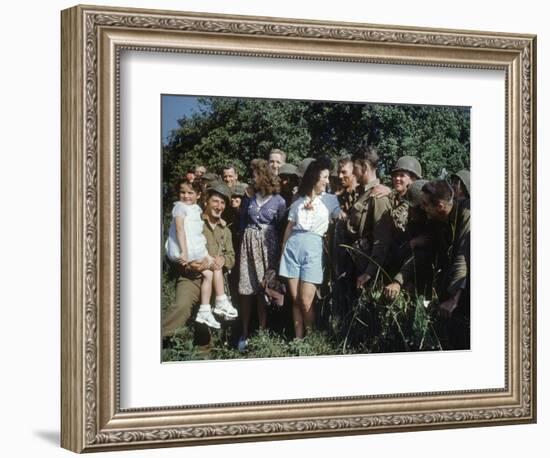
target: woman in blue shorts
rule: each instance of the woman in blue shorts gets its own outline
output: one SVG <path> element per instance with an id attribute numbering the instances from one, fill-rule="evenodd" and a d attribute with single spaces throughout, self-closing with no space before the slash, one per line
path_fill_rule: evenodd
<path id="1" fill-rule="evenodd" d="M 303 338 L 305 331 L 313 328 L 315 319 L 313 304 L 317 285 L 321 284 L 323 280 L 323 237 L 329 228 L 329 222 L 340 214 L 340 207 L 336 195 L 326 193 L 326 189 L 329 182 L 330 160 L 326 158 L 321 158 L 312 162 L 306 170 L 298 190 L 299 198 L 291 205 L 288 218 L 288 222 L 283 241 L 283 252 L 280 265 L 279 274 L 288 279 L 289 290 L 293 304 L 293 318 L 296 338 Z"/>

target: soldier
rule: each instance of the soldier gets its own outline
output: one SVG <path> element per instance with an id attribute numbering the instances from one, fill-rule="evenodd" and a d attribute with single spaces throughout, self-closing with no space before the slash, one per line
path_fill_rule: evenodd
<path id="1" fill-rule="evenodd" d="M 233 188 L 238 182 L 238 173 L 236 167 L 232 164 L 227 164 L 223 167 L 222 172 L 222 178 L 223 180 L 229 188 Z"/>
<path id="2" fill-rule="evenodd" d="M 336 220 L 334 227 L 334 246 L 332 251 L 334 258 L 334 275 L 335 279 L 340 278 L 346 271 L 349 267 L 351 260 L 348 249 L 343 246 L 352 244 L 354 240 L 346 230 L 347 220 L 350 211 L 357 199 L 358 195 L 357 190 L 358 186 L 357 179 L 353 173 L 353 160 L 349 157 L 345 157 L 338 160 L 337 169 L 341 191 L 338 195 L 338 200 L 342 211 L 340 218 Z"/>
<path id="3" fill-rule="evenodd" d="M 281 190 L 280 194 L 285 200 L 287 207 L 290 207 L 294 199 L 297 192 L 299 180 L 298 169 L 295 165 L 289 163 L 285 163 L 281 165 L 279 170 L 279 174 Z"/>
<path id="4" fill-rule="evenodd" d="M 453 188 L 455 199 L 459 201 L 463 200 L 470 199 L 470 172 L 467 170 L 463 170 L 451 175 L 451 184 Z"/>
<path id="5" fill-rule="evenodd" d="M 230 190 L 222 183 L 216 181 L 207 191 L 206 203 L 203 215 L 205 221 L 203 233 L 206 238 L 206 244 L 209 255 L 214 258 L 214 270 L 221 269 L 227 271 L 233 268 L 235 261 L 235 254 L 232 241 L 231 233 L 221 216 L 230 198 Z M 201 272 L 208 267 L 207 263 L 196 261 L 184 266 L 177 266 L 176 291 L 175 302 L 163 313 L 162 334 L 163 338 L 170 337 L 176 333 L 179 328 L 185 326 L 192 313 L 193 307 L 198 305 L 200 297 Z"/>
<path id="6" fill-rule="evenodd" d="M 422 208 L 422 187 L 429 181 L 425 180 L 417 180 L 409 186 L 405 197 L 408 202 L 408 221 L 406 226 L 407 238 L 407 244 L 403 247 L 405 252 L 403 257 L 403 261 L 397 267 L 397 273 L 393 276 L 393 281 L 384 288 L 384 295 L 389 299 L 394 300 L 399 294 L 402 287 L 412 293 L 419 292 L 423 292 L 431 274 L 430 252 L 430 239 L 428 233 L 426 214 Z"/>
<path id="7" fill-rule="evenodd" d="M 340 192 L 337 196 L 341 209 L 340 218 L 336 219 L 333 227 L 332 236 L 328 240 L 332 240 L 328 266 L 333 280 L 332 284 L 334 301 L 333 306 L 333 314 L 344 322 L 353 305 L 354 295 L 348 293 L 354 290 L 356 281 L 355 276 L 351 274 L 350 268 L 353 264 L 353 258 L 348 247 L 353 244 L 354 239 L 346 229 L 349 212 L 357 200 L 359 187 L 353 171 L 353 160 L 349 157 L 340 158 L 337 164 L 337 171 L 339 182 Z"/>
<path id="8" fill-rule="evenodd" d="M 465 202 L 453 200 L 453 191 L 450 185 L 444 180 L 437 180 L 424 185 L 422 189 L 422 206 L 428 217 L 433 221 L 435 229 L 433 233 L 435 274 L 434 281 L 437 294 L 437 305 L 441 319 L 439 324 L 448 347 L 454 349 L 469 349 L 469 262 L 470 240 L 470 211 Z"/>
<path id="9" fill-rule="evenodd" d="M 357 279 L 356 284 L 357 288 L 361 288 L 378 275 L 380 269 L 385 267 L 392 234 L 391 203 L 386 196 L 374 199 L 371 195 L 372 189 L 381 182 L 377 177 L 376 167 L 379 159 L 376 150 L 364 141 L 353 157 L 353 172 L 359 185 L 363 186 L 362 193 L 349 211 L 347 226 L 348 232 L 364 256 L 357 260 L 357 266 L 361 274 Z"/>

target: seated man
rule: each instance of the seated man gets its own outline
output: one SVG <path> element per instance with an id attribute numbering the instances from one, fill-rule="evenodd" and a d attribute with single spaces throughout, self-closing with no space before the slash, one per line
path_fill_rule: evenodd
<path id="1" fill-rule="evenodd" d="M 203 217 L 205 221 L 203 232 L 206 238 L 208 254 L 214 258 L 214 269 L 223 269 L 228 270 L 232 269 L 235 263 L 235 254 L 233 246 L 231 233 L 221 216 L 231 196 L 231 192 L 223 183 L 215 182 L 208 188 Z M 198 305 L 200 297 L 201 272 L 209 266 L 196 260 L 185 267 L 178 266 L 176 282 L 176 299 L 163 314 L 162 329 L 163 341 L 175 334 L 178 329 L 185 326 L 192 313 L 193 307 Z"/>

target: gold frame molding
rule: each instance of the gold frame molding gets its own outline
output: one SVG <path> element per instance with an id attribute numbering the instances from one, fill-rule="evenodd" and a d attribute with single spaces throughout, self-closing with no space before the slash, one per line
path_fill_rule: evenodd
<path id="1" fill-rule="evenodd" d="M 526 35 L 374 25 L 87 6 L 78 6 L 62 11 L 62 291 L 62 399 L 61 446 L 76 452 L 263 440 L 536 422 L 536 161 L 536 36 Z M 175 52 L 430 66 L 504 70 L 506 77 L 506 141 L 506 248 L 506 337 L 505 388 L 492 390 L 313 399 L 234 404 L 122 410 L 119 405 L 118 304 L 119 262 L 118 258 L 119 190 L 118 178 L 119 64 L 120 52 L 127 49 L 158 52 Z"/>

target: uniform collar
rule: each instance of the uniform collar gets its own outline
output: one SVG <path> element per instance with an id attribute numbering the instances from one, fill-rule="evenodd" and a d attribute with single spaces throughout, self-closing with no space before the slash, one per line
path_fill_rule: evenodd
<path id="1" fill-rule="evenodd" d="M 380 184 L 380 180 L 378 178 L 374 180 L 363 186 L 363 192 L 367 192 L 368 191 L 377 185 Z"/>
<path id="2" fill-rule="evenodd" d="M 203 219 L 207 224 L 207 225 L 213 229 L 217 226 L 222 226 L 220 227 L 224 228 L 227 226 L 227 222 L 224 219 L 220 218 L 218 222 L 213 226 L 212 226 L 210 222 L 207 218 L 205 214 L 203 213 L 202 217 Z"/>

